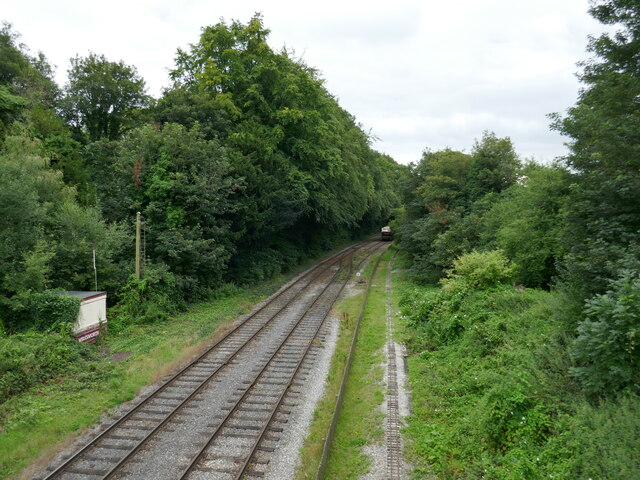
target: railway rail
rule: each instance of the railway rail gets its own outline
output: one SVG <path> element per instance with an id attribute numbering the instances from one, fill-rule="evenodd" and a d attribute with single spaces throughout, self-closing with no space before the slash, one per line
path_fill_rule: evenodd
<path id="1" fill-rule="evenodd" d="M 388 263 L 386 279 L 386 310 L 387 332 L 387 414 L 385 428 L 386 458 L 386 480 L 399 480 L 403 479 L 402 442 L 400 431 L 401 422 L 399 402 L 398 363 L 396 359 L 396 344 L 393 335 L 395 329 L 392 306 L 392 272 L 397 250 Z"/>
<path id="2" fill-rule="evenodd" d="M 309 367 L 322 341 L 324 321 L 347 281 L 354 266 L 354 257 L 361 251 L 368 252 L 359 263 L 380 247 L 380 242 L 364 242 L 335 254 L 304 273 L 279 291 L 205 351 L 90 442 L 44 477 L 46 479 L 88 480 L 113 478 L 142 479 L 211 478 L 238 479 L 248 476 L 261 477 L 279 438 Z"/>

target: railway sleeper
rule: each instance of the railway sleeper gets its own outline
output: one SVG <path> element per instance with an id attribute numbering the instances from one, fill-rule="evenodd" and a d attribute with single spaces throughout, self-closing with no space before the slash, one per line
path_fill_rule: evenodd
<path id="1" fill-rule="evenodd" d="M 187 395 L 177 395 L 163 392 L 161 393 L 155 397 L 156 399 L 167 400 L 177 400 L 181 401 L 185 399 Z"/>
<path id="2" fill-rule="evenodd" d="M 108 469 L 85 468 L 79 467 L 71 467 L 65 470 L 68 473 L 82 475 L 97 476 L 102 477 L 108 473 Z"/>
<path id="3" fill-rule="evenodd" d="M 237 438 L 250 439 L 254 439 L 258 437 L 259 436 L 257 432 L 251 433 L 231 432 L 224 433 L 225 438 L 226 437 Z"/>
<path id="4" fill-rule="evenodd" d="M 171 413 L 172 409 L 166 410 L 161 410 L 149 408 L 145 408 L 139 413 L 143 413 L 157 415 L 163 415 L 165 416 Z"/>
<path id="5" fill-rule="evenodd" d="M 231 429 L 246 430 L 253 430 L 257 431 L 262 429 L 261 425 L 249 424 L 239 424 L 231 423 L 227 425 L 225 425 L 225 428 Z"/>
<path id="6" fill-rule="evenodd" d="M 268 416 L 268 415 L 264 416 L 246 415 L 236 414 L 233 419 L 239 420 L 254 421 L 258 421 L 263 422 L 267 420 Z M 219 418 L 223 418 L 225 416 L 221 415 L 220 414 Z"/>
<path id="7" fill-rule="evenodd" d="M 237 411 L 252 412 L 265 412 L 269 413 L 273 410 L 265 407 L 261 408 L 248 406 L 242 406 L 238 407 Z M 231 407 L 224 407 L 227 409 L 231 409 Z"/>
<path id="8" fill-rule="evenodd" d="M 202 460 L 205 462 L 222 461 L 226 461 L 236 463 L 242 463 L 244 460 L 244 458 L 236 455 L 215 454 L 211 453 L 204 453 Z M 258 459 L 260 460 L 253 463 L 267 464 L 270 463 L 268 459 Z"/>
<path id="9" fill-rule="evenodd" d="M 97 447 L 101 449 L 114 450 L 124 450 L 129 451 L 131 450 L 135 447 L 130 445 L 114 444 L 102 444 L 102 443 Z"/>
<path id="10" fill-rule="evenodd" d="M 90 461 L 106 462 L 111 463 L 116 463 L 120 461 L 122 457 L 108 456 L 101 455 L 94 453 L 86 453 L 88 454 L 84 455 L 83 460 Z"/>
<path id="11" fill-rule="evenodd" d="M 156 427 L 149 425 L 129 425 L 123 424 L 125 425 L 118 425 L 117 429 L 118 428 L 129 430 L 141 430 L 150 431 L 154 429 Z"/>
<path id="12" fill-rule="evenodd" d="M 277 397 L 281 394 L 278 392 L 274 392 L 276 391 L 272 392 L 252 392 L 249 394 L 250 396 L 263 397 Z"/>
<path id="13" fill-rule="evenodd" d="M 115 434 L 109 434 L 107 438 L 109 439 L 116 440 L 134 441 L 138 441 L 145 437 L 145 435 L 144 434 L 136 436 L 123 435 L 113 433 Z"/>
<path id="14" fill-rule="evenodd" d="M 287 383 L 285 379 L 285 381 L 279 380 L 281 381 L 275 380 L 261 380 L 260 383 L 262 385 L 278 385 L 282 386 L 286 384 Z"/>

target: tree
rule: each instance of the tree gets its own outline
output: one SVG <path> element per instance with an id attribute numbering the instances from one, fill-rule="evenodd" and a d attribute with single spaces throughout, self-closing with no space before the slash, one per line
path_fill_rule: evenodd
<path id="1" fill-rule="evenodd" d="M 569 252 L 565 264 L 565 286 L 574 293 L 578 302 L 596 293 L 603 293 L 622 267 L 628 262 L 628 256 L 640 258 L 640 134 L 640 105 L 637 100 L 640 95 L 640 70 L 638 66 L 640 51 L 640 4 L 623 0 L 598 1 L 590 10 L 591 14 L 603 23 L 617 25 L 622 28 L 613 35 L 607 33 L 590 41 L 589 49 L 597 57 L 583 63 L 584 70 L 580 78 L 586 86 L 580 94 L 577 104 L 569 110 L 566 117 L 554 116 L 554 127 L 572 139 L 570 155 L 566 159 L 567 166 L 576 173 L 572 189 L 571 208 L 567 216 L 568 226 L 566 237 Z"/>
<path id="2" fill-rule="evenodd" d="M 75 195 L 75 189 L 64 184 L 61 172 L 50 168 L 40 141 L 24 136 L 10 136 L 6 138 L 5 147 L 0 153 L 0 202 L 0 322 L 17 329 L 26 328 L 30 325 L 15 325 L 15 318 L 25 318 L 19 313 L 28 302 L 30 296 L 49 288 L 93 290 L 92 249 L 98 250 L 97 263 L 101 275 L 100 280 L 102 288 L 110 288 L 123 279 L 121 275 L 122 270 L 114 261 L 126 239 L 122 229 L 117 225 L 108 225 L 100 219 L 99 211 L 78 205 Z"/>
<path id="3" fill-rule="evenodd" d="M 67 119 L 76 130 L 86 134 L 91 142 L 101 138 L 118 139 L 121 134 L 139 124 L 140 110 L 149 106 L 150 98 L 145 92 L 145 82 L 138 74 L 135 67 L 127 65 L 123 62 L 110 62 L 104 56 L 91 53 L 88 57 L 76 57 L 71 59 L 71 67 L 68 71 L 69 78 L 64 90 L 63 110 Z"/>
<path id="4" fill-rule="evenodd" d="M 627 336 L 633 343 L 640 318 L 636 307 L 637 299 L 628 295 L 629 285 L 637 288 L 636 277 L 620 274 L 640 260 L 640 121 L 640 67 L 640 3 L 627 0 L 601 0 L 593 4 L 590 13 L 604 24 L 618 26 L 616 34 L 606 33 L 590 41 L 589 50 L 596 56 L 584 63 L 581 79 L 585 85 L 576 103 L 564 118 L 557 114 L 553 116 L 555 128 L 572 139 L 570 153 L 566 159 L 567 166 L 575 172 L 571 193 L 565 238 L 568 253 L 563 264 L 563 286 L 572 296 L 576 312 L 582 313 L 578 326 L 579 335 L 572 348 L 578 364 L 573 374 L 587 390 L 605 392 L 619 389 L 638 382 L 629 372 L 637 368 L 637 351 L 625 344 Z"/>
<path id="5" fill-rule="evenodd" d="M 11 25 L 3 22 L 0 32 L 0 142 L 8 127 L 15 121 L 24 121 L 28 119 L 28 113 L 30 109 L 37 108 L 44 110 L 52 109 L 58 96 L 59 91 L 57 86 L 52 79 L 53 75 L 53 70 L 42 53 L 35 56 L 31 55 L 27 47 L 19 42 L 20 35 L 13 31 Z"/>
<path id="6" fill-rule="evenodd" d="M 386 222 L 390 213 L 390 205 L 396 197 L 387 189 L 389 184 L 382 180 L 386 160 L 370 148 L 369 139 L 354 119 L 326 90 L 318 72 L 292 57 L 287 51 L 274 52 L 267 43 L 268 32 L 258 14 L 245 25 L 237 21 L 205 27 L 198 43 L 178 52 L 176 68 L 170 73 L 175 83 L 159 102 L 156 111 L 158 121 L 177 121 L 188 127 L 199 123 L 207 137 L 219 139 L 234 155 L 233 172 L 246 181 L 246 187 L 237 198 L 238 211 L 234 218 L 233 230 L 239 233 L 237 252 L 230 262 L 232 279 L 244 281 L 251 280 L 253 273 L 259 278 L 267 277 L 298 261 L 302 253 L 318 238 L 335 238 L 359 227 L 364 222 Z"/>
<path id="7" fill-rule="evenodd" d="M 480 141 L 476 140 L 472 152 L 473 164 L 469 173 L 468 188 L 470 199 L 475 200 L 490 192 L 499 193 L 515 183 L 519 169 L 522 166 L 509 137 L 499 138 L 492 132 L 485 131 Z"/>

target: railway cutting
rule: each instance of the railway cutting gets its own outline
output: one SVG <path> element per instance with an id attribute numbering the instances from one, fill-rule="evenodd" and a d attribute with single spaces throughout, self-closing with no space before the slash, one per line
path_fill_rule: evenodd
<path id="1" fill-rule="evenodd" d="M 290 415 L 297 407 L 314 363 L 324 345 L 328 330 L 326 319 L 354 270 L 381 246 L 381 242 L 364 242 L 333 255 L 300 275 L 248 315 L 204 353 L 165 382 L 82 448 L 49 468 L 39 479 L 93 480 L 98 479 L 221 479 L 262 478 L 269 474 L 271 458 L 278 450 L 281 439 L 288 435 Z"/>

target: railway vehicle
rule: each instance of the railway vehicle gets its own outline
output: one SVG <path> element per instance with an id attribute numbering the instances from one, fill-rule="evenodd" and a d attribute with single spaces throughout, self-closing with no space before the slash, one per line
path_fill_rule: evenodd
<path id="1" fill-rule="evenodd" d="M 381 240 L 384 241 L 391 241 L 392 239 L 392 232 L 390 226 L 386 226 L 381 228 Z"/>

